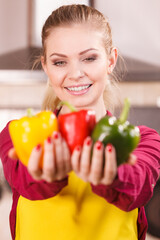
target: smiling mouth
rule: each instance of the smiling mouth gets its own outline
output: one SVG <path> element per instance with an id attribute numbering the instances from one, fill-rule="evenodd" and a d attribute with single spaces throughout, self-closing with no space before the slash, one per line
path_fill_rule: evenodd
<path id="1" fill-rule="evenodd" d="M 79 86 L 75 87 L 65 87 L 66 89 L 73 92 L 77 92 L 82 91 L 89 88 L 91 85 L 92 87 L 92 84 L 88 84 L 88 85 Z"/>

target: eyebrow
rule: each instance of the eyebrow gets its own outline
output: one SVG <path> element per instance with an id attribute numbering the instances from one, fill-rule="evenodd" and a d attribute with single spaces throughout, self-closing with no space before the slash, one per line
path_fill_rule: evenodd
<path id="1" fill-rule="evenodd" d="M 98 50 L 94 48 L 91 48 L 87 49 L 79 53 L 79 55 L 82 55 L 90 51 L 95 50 L 97 51 Z M 57 52 L 53 53 L 49 56 L 51 57 L 55 55 L 58 56 L 67 58 L 67 56 L 63 54 L 59 53 L 55 53 Z"/>

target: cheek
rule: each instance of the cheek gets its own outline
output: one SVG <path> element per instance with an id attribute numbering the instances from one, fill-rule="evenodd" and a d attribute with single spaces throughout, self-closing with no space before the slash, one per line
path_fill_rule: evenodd
<path id="1" fill-rule="evenodd" d="M 52 83 L 53 86 L 57 86 L 57 87 L 61 85 L 63 81 L 63 75 L 59 73 L 56 71 L 48 71 L 48 74 L 47 74 L 49 78 L 51 83 Z"/>
<path id="2" fill-rule="evenodd" d="M 102 66 L 98 68 L 98 71 L 95 71 L 94 76 L 96 87 L 98 90 L 99 88 L 99 92 L 103 92 L 105 90 L 108 80 L 107 67 Z"/>
<path id="3" fill-rule="evenodd" d="M 96 81 L 97 81 L 97 80 L 102 82 L 108 79 L 107 68 L 106 66 L 101 66 L 99 67 L 95 69 L 95 67 L 92 71 L 92 74 L 94 77 Z"/>

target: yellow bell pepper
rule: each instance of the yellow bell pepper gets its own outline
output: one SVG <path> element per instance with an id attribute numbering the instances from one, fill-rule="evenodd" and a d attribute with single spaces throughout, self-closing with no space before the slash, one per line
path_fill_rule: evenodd
<path id="1" fill-rule="evenodd" d="M 29 114 L 25 116 L 18 120 L 14 120 L 10 122 L 9 126 L 9 130 L 12 141 L 18 157 L 25 166 L 27 166 L 30 155 L 34 147 L 35 147 L 39 144 L 41 144 L 43 150 L 44 140 L 46 139 L 50 136 L 51 136 L 53 132 L 58 130 L 58 122 L 56 116 L 53 112 L 49 111 L 42 111 L 33 116 L 33 115 Z M 41 160 L 40 167 L 42 167 L 43 154 L 42 153 L 42 158 Z"/>

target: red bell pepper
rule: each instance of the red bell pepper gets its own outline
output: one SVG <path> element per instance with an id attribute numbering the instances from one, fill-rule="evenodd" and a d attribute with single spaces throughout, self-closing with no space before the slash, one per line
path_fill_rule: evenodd
<path id="1" fill-rule="evenodd" d="M 82 110 L 78 111 L 72 106 L 69 103 L 65 102 L 60 103 L 66 105 L 70 108 L 71 112 L 66 114 L 63 114 L 58 116 L 58 120 L 59 130 L 62 136 L 66 141 L 70 150 L 71 154 L 72 153 L 76 146 L 82 146 L 85 138 L 88 136 L 90 136 L 94 127 L 96 123 L 95 112 L 92 110 Z"/>

